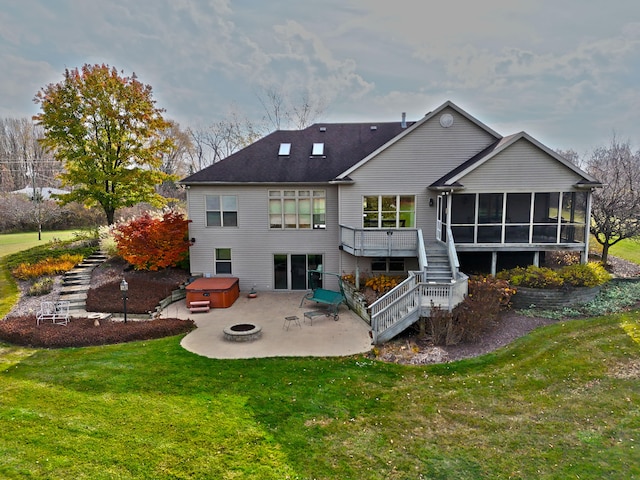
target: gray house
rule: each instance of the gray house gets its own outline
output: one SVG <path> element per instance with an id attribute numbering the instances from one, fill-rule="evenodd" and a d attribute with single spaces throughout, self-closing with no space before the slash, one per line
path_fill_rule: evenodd
<path id="1" fill-rule="evenodd" d="M 190 254 L 192 275 L 238 276 L 241 290 L 308 290 L 308 271 L 321 268 L 326 272 L 356 275 L 383 273 L 408 275 L 407 280 L 370 307 L 369 319 L 376 343 L 391 338 L 427 312 L 432 302 L 452 309 L 467 293 L 467 271 L 491 272 L 521 264 L 538 264 L 547 252 L 555 250 L 578 251 L 587 259 L 591 190 L 600 185 L 597 180 L 523 132 L 505 138 L 451 102 L 445 103 L 416 122 L 401 121 L 389 123 L 320 123 L 298 131 L 276 131 L 235 154 L 180 181 L 187 189 L 190 236 L 194 241 Z M 336 277 L 325 277 L 325 288 L 335 288 Z"/>

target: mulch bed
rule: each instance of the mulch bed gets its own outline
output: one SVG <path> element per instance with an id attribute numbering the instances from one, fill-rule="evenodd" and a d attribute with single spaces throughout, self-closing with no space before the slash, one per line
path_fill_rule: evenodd
<path id="1" fill-rule="evenodd" d="M 122 322 L 122 321 L 101 320 L 96 324 L 96 320 L 91 318 L 71 318 L 66 326 L 43 322 L 38 326 L 34 315 L 18 315 L 0 321 L 0 340 L 16 345 L 43 348 L 54 348 L 95 346 L 154 339 L 187 333 L 195 328 L 194 322 L 190 320 L 158 318 L 151 320 Z M 127 308 L 128 313 L 147 314 L 154 311 L 157 305 L 190 276 L 187 271 L 175 268 L 166 269 L 156 272 L 144 272 L 131 270 L 126 262 L 116 259 L 111 259 L 95 269 L 92 275 L 92 288 L 88 291 L 87 304 L 87 311 L 123 314 L 124 306 L 119 282 L 125 277 L 129 285 Z"/>
<path id="2" fill-rule="evenodd" d="M 156 271 L 134 271 L 124 260 L 113 258 L 93 270 L 92 277 L 92 286 L 87 295 L 86 303 L 87 311 L 95 312 L 122 313 L 124 308 L 120 283 L 123 278 L 128 282 L 127 312 L 137 314 L 146 314 L 154 311 L 161 300 L 171 295 L 172 291 L 176 289 L 189 278 L 189 273 L 183 269 L 175 268 L 169 268 Z"/>
<path id="3" fill-rule="evenodd" d="M 186 333 L 196 328 L 193 320 L 170 319 L 157 319 L 146 321 L 130 321 L 126 323 L 120 321 L 102 320 L 95 324 L 96 320 L 87 318 L 72 318 L 67 325 L 61 325 L 49 323 L 36 324 L 35 316 L 23 316 L 21 317 L 12 317 L 0 322 L 0 339 L 15 345 L 43 348 L 54 348 L 95 346 L 154 339 Z"/>
<path id="4" fill-rule="evenodd" d="M 179 284 L 161 282 L 140 278 L 126 278 L 128 283 L 127 304 L 127 309 L 128 313 L 137 314 L 147 314 L 154 311 L 160 300 L 170 296 L 172 291 L 178 288 Z M 87 311 L 95 312 L 118 313 L 123 313 L 124 309 L 124 304 L 121 290 L 120 289 L 120 281 L 112 281 L 96 288 L 92 288 L 88 291 L 86 301 Z"/>

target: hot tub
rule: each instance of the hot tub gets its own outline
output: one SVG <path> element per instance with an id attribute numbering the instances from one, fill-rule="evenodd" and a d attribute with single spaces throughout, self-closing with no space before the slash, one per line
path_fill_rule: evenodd
<path id="1" fill-rule="evenodd" d="M 192 307 L 192 302 L 197 302 L 197 305 L 204 305 L 200 302 L 205 302 L 209 301 L 209 307 L 214 308 L 227 308 L 231 306 L 239 296 L 239 280 L 235 277 L 212 277 L 208 278 L 199 278 L 186 286 L 186 301 L 187 307 Z"/>

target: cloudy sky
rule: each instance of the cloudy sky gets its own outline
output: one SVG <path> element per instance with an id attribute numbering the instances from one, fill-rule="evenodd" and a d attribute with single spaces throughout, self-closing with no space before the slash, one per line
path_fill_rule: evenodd
<path id="1" fill-rule="evenodd" d="M 231 110 L 258 121 L 264 113 L 258 95 L 276 87 L 295 102 L 305 95 L 326 105 L 322 121 L 400 121 L 402 111 L 413 121 L 449 99 L 504 136 L 523 129 L 551 148 L 574 149 L 583 155 L 598 145 L 606 145 L 613 134 L 640 147 L 640 3 L 636 0 L 478 0 L 380 0 L 2 0 L 0 10 L 0 117 L 27 117 L 37 113 L 33 95 L 46 84 L 60 81 L 65 68 L 75 68 L 87 63 L 106 63 L 151 85 L 158 105 L 166 110 L 166 116 L 185 126 L 205 126 L 227 117 Z"/>

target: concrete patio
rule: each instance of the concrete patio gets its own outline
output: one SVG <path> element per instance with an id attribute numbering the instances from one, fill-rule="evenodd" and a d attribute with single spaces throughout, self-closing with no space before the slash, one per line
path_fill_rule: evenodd
<path id="1" fill-rule="evenodd" d="M 297 356 L 345 356 L 367 352 L 372 349 L 369 325 L 344 305 L 340 305 L 338 321 L 334 321 L 332 316 L 317 316 L 313 318 L 313 324 L 303 316 L 305 312 L 321 309 L 312 302 L 306 302 L 303 307 L 298 306 L 305 292 L 260 292 L 257 298 L 248 298 L 245 291 L 230 308 L 211 309 L 208 313 L 191 313 L 187 308 L 184 300 L 169 305 L 160 315 L 165 318 L 190 318 L 196 322 L 197 328 L 186 336 L 181 343 L 184 348 L 194 353 L 211 358 L 231 359 Z M 261 337 L 257 340 L 242 342 L 226 340 L 223 330 L 227 327 L 238 324 L 253 324 L 262 327 Z M 298 316 L 300 327 L 294 322 L 285 322 L 285 317 Z"/>

